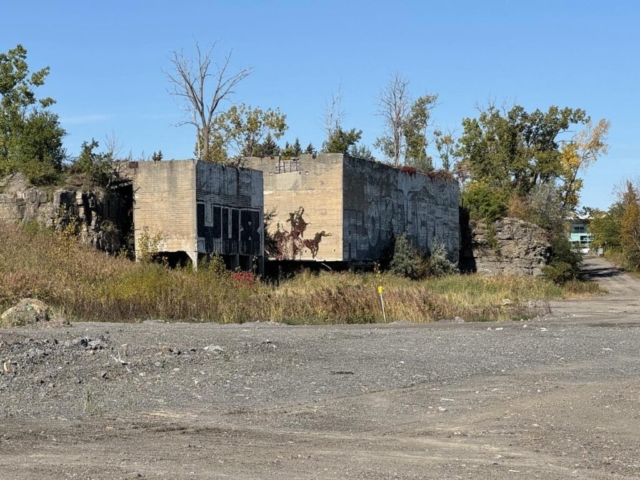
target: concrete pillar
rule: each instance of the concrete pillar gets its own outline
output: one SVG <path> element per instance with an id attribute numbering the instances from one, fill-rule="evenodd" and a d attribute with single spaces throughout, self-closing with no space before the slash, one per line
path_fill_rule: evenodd
<path id="1" fill-rule="evenodd" d="M 192 251 L 194 252 L 186 252 L 189 257 L 192 261 L 193 269 L 197 271 L 198 263 L 198 252 L 196 251 Z"/>

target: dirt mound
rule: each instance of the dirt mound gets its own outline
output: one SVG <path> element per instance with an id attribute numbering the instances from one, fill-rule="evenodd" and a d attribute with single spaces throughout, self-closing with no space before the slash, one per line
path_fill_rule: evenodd
<path id="1" fill-rule="evenodd" d="M 19 301 L 18 304 L 10 308 L 0 315 L 0 328 L 5 328 L 29 326 L 48 327 L 70 325 L 66 319 L 55 316 L 52 317 L 50 307 L 45 303 L 36 299 L 27 298 Z"/>

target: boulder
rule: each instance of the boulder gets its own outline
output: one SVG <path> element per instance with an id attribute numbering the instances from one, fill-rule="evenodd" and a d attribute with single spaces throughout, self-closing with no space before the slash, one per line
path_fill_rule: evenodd
<path id="1" fill-rule="evenodd" d="M 10 308 L 0 315 L 0 328 L 5 328 L 29 326 L 40 326 L 69 325 L 65 319 L 58 317 L 52 318 L 49 306 L 45 303 L 36 299 L 27 298 L 19 301 L 18 304 Z"/>

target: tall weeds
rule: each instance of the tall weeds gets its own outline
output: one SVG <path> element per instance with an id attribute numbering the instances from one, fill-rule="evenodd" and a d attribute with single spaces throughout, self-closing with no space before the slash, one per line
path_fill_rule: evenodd
<path id="1" fill-rule="evenodd" d="M 544 280 L 525 278 L 485 278 L 477 276 L 452 276 L 416 282 L 388 274 L 302 273 L 276 287 L 232 274 L 212 265 L 194 272 L 190 269 L 169 269 L 157 264 L 132 262 L 124 258 L 115 258 L 79 244 L 72 235 L 28 226 L 4 224 L 0 226 L 0 307 L 7 307 L 26 297 L 36 297 L 50 304 L 70 319 L 81 320 L 128 322 L 152 318 L 170 320 L 209 321 L 224 323 L 255 321 L 272 321 L 294 323 L 357 323 L 382 322 L 382 317 L 377 286 L 383 286 L 388 321 L 426 322 L 459 316 L 467 320 L 499 320 L 540 313 L 525 306 L 529 300 L 559 298 L 567 295 L 565 290 Z M 571 294 L 580 294 L 598 287 L 572 285 Z"/>

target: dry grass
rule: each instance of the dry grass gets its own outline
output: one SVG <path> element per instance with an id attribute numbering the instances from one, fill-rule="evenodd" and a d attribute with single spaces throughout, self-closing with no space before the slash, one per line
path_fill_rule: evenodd
<path id="1" fill-rule="evenodd" d="M 544 312 L 544 307 L 527 307 L 529 301 L 598 293 L 596 284 L 575 284 L 565 289 L 540 279 L 503 277 L 455 276 L 416 282 L 387 274 L 303 273 L 276 286 L 238 279 L 214 266 L 194 272 L 190 270 L 170 270 L 155 264 L 135 264 L 126 259 L 110 257 L 91 248 L 78 245 L 73 237 L 29 226 L 1 225 L 0 230 L 0 307 L 8 307 L 24 297 L 35 297 L 47 302 L 68 318 L 101 321 L 136 321 L 149 318 L 172 320 L 211 321 L 223 323 L 254 321 L 272 321 L 294 323 L 361 323 L 382 321 L 378 285 L 383 286 L 388 321 L 426 322 L 459 316 L 467 320 L 500 320 L 525 317 Z"/>

